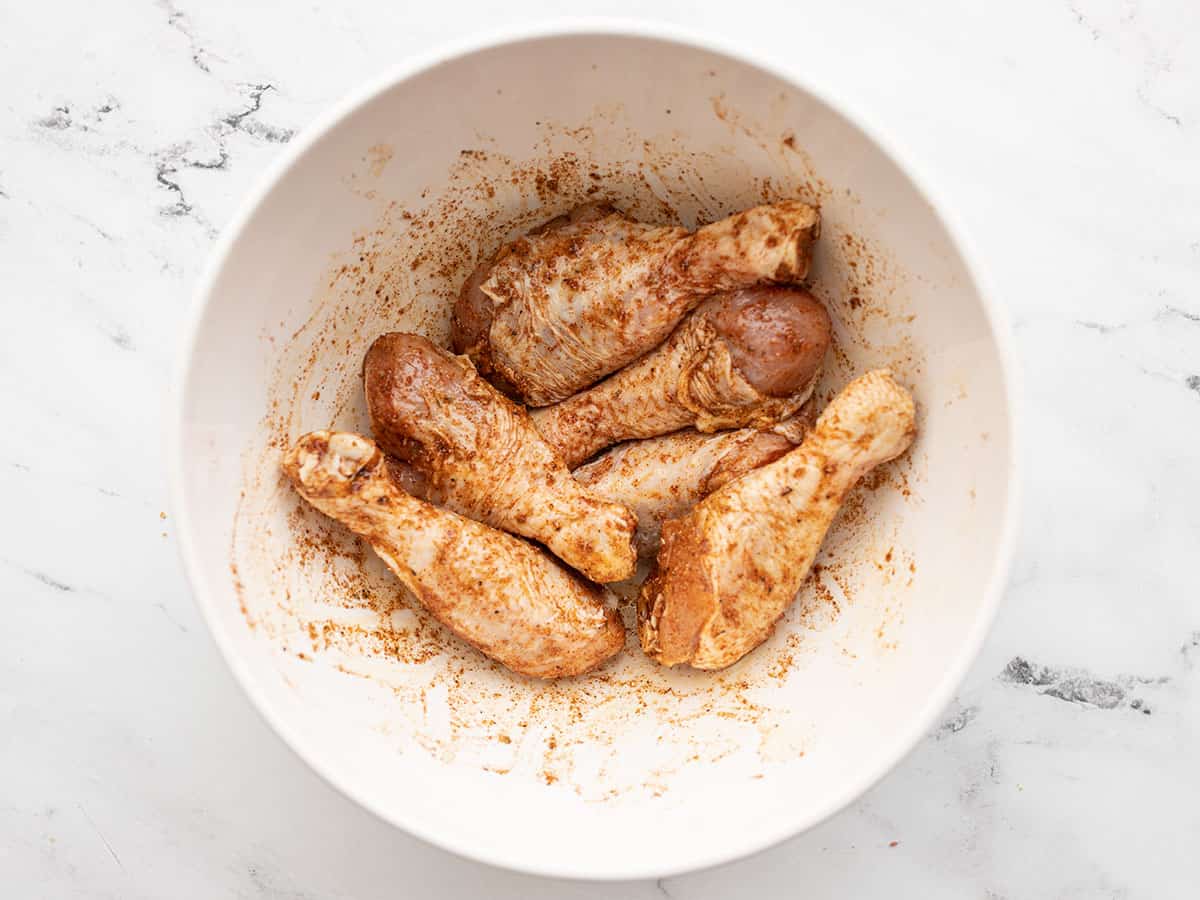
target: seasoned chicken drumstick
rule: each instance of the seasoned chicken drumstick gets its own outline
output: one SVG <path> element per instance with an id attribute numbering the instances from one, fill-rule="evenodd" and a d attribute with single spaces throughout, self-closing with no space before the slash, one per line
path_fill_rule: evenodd
<path id="1" fill-rule="evenodd" d="M 424 479 L 423 490 L 410 480 L 413 490 L 453 511 L 541 542 L 567 563 L 597 582 L 619 581 L 632 575 L 637 560 L 632 541 L 637 519 L 626 507 L 600 498 L 574 480 L 563 461 L 544 443 L 524 411 L 478 376 L 467 359 L 454 356 L 418 335 L 394 333 L 377 338 L 363 361 L 365 388 L 372 429 L 382 449 L 414 467 L 405 477 Z"/>
<path id="2" fill-rule="evenodd" d="M 545 678 L 575 675 L 591 670 L 621 650 L 625 634 L 608 592 L 578 580 L 545 553 L 519 539 L 406 495 L 390 476 L 386 459 L 371 440 L 354 434 L 320 431 L 303 436 L 287 455 L 282 468 L 303 498 L 317 508 L 364 537 L 399 579 L 434 616 L 467 642 L 517 673 Z"/>
<path id="3" fill-rule="evenodd" d="M 691 426 L 704 432 L 749 426 L 766 427 L 794 413 L 810 396 L 831 338 L 830 318 L 822 305 L 802 289 L 766 286 L 711 297 L 683 321 L 662 346 L 590 389 L 557 404 L 530 412 L 533 422 L 546 441 L 573 468 L 599 450 L 619 441 L 657 436 Z"/>
<path id="4" fill-rule="evenodd" d="M 855 379 L 830 403 L 800 446 L 786 455 L 733 481 L 695 506 L 688 515 L 664 524 L 656 569 L 642 587 L 638 602 L 639 635 L 645 653 L 666 666 L 687 663 L 702 670 L 727 667 L 764 641 L 806 578 L 827 530 L 849 490 L 872 468 L 903 453 L 916 434 L 913 400 L 885 369 Z"/>
<path id="5" fill-rule="evenodd" d="M 680 319 L 708 295 L 764 283 L 799 283 L 807 276 L 812 246 L 819 233 L 819 214 L 805 203 L 792 201 L 750 209 L 689 233 L 684 228 L 655 226 L 634 221 L 608 207 L 585 207 L 503 247 L 493 258 L 482 263 L 464 285 L 454 311 L 452 342 L 455 351 L 469 355 L 483 375 L 533 406 L 547 405 L 568 397 L 651 350 L 665 338 Z"/>
<path id="6" fill-rule="evenodd" d="M 652 439 L 632 441 L 616 446 L 573 472 L 575 478 L 596 495 L 624 504 L 636 514 L 638 521 L 635 543 L 640 558 L 651 558 L 658 552 L 661 527 L 664 521 L 681 516 L 704 497 L 744 474 L 778 458 L 799 444 L 807 425 L 798 415 L 765 430 L 749 428 L 709 434 L 686 430 Z"/>

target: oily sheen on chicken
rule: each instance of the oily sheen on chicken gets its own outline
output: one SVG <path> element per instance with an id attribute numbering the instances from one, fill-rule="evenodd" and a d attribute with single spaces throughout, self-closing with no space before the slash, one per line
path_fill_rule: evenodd
<path id="1" fill-rule="evenodd" d="M 791 201 L 747 210 L 689 233 L 685 228 L 639 223 L 608 207 L 585 207 L 511 243 L 480 265 L 464 285 L 454 312 L 452 347 L 472 358 L 481 374 L 533 407 L 563 400 L 650 351 L 667 336 L 683 316 L 710 295 L 764 283 L 799 283 L 807 276 L 813 243 L 819 234 L 819 213 L 800 201 Z"/>
<path id="2" fill-rule="evenodd" d="M 632 575 L 637 560 L 632 543 L 637 518 L 623 505 L 602 499 L 574 479 L 561 458 L 542 440 L 525 411 L 480 378 L 467 358 L 454 356 L 421 336 L 392 332 L 375 340 L 364 361 L 364 383 L 372 429 L 383 450 L 410 464 L 414 471 L 405 473 L 410 488 L 449 509 L 498 528 L 538 540 L 567 563 L 597 582 L 619 581 Z"/>
<path id="3" fill-rule="evenodd" d="M 702 432 L 744 427 L 765 428 L 792 414 L 810 397 L 831 339 L 831 324 L 825 308 L 809 293 L 798 288 L 763 286 L 711 297 L 686 318 L 660 347 L 593 387 L 555 405 L 531 411 L 533 422 L 548 444 L 573 468 L 603 448 L 620 441 L 658 436 L 690 426 Z"/>
<path id="4" fill-rule="evenodd" d="M 639 519 L 635 542 L 640 558 L 652 558 L 659 549 L 660 533 L 663 522 L 683 515 L 704 497 L 733 480 L 781 456 L 799 444 L 808 425 L 804 416 L 797 415 L 767 429 L 748 428 L 708 434 L 689 429 L 652 439 L 630 441 L 616 446 L 574 471 L 575 478 L 597 495 L 626 505 Z"/>
<path id="5" fill-rule="evenodd" d="M 388 462 L 372 440 L 354 434 L 323 431 L 306 434 L 289 450 L 282 468 L 305 501 L 365 538 L 389 568 L 428 610 L 459 637 L 515 672 L 543 678 L 577 675 L 592 669 L 621 650 L 625 633 L 613 607 L 614 599 L 607 591 L 579 580 L 546 553 L 513 536 L 409 496 L 390 475 Z"/>
<path id="6" fill-rule="evenodd" d="M 826 408 L 798 448 L 732 482 L 700 502 L 685 516 L 665 523 L 655 568 L 641 589 L 638 601 L 639 635 L 645 653 L 668 667 L 683 663 L 702 670 L 728 667 L 764 641 L 808 575 L 828 528 L 849 491 L 870 469 L 905 452 L 916 434 L 913 399 L 886 370 L 876 370 L 851 382 Z"/>

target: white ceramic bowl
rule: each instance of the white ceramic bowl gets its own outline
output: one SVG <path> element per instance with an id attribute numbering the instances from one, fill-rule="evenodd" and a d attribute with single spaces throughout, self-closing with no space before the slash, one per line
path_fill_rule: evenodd
<path id="1" fill-rule="evenodd" d="M 1005 326 L 956 227 L 887 142 L 811 86 L 703 42 L 642 25 L 542 32 L 441 52 L 399 68 L 346 100 L 291 145 L 225 232 L 204 280 L 182 359 L 170 451 L 174 514 L 194 592 L 221 650 L 254 704 L 297 753 L 335 786 L 387 821 L 463 855 L 530 872 L 597 879 L 659 876 L 731 860 L 806 829 L 851 802 L 893 766 L 932 725 L 976 653 L 996 608 L 1014 537 L 1013 371 Z M 815 264 L 817 288 L 834 313 L 839 347 L 822 386 L 823 397 L 869 366 L 891 365 L 919 401 L 921 435 L 910 456 L 861 488 L 827 539 L 821 565 L 769 642 L 723 674 L 662 670 L 645 661 L 632 638 L 623 659 L 592 676 L 551 685 L 513 676 L 457 642 L 402 596 L 382 566 L 356 539 L 299 504 L 277 473 L 282 447 L 305 430 L 366 427 L 357 375 L 364 350 L 377 334 L 400 328 L 445 337 L 449 299 L 477 257 L 502 240 L 591 196 L 609 197 L 639 216 L 696 223 L 774 198 L 801 196 L 821 204 L 824 232 Z"/>

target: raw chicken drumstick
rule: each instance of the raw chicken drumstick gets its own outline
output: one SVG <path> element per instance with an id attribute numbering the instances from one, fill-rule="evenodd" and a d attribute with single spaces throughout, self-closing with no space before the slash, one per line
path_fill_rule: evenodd
<path id="1" fill-rule="evenodd" d="M 406 495 L 389 474 L 389 463 L 371 440 L 354 434 L 320 431 L 303 436 L 284 458 L 283 470 L 305 500 L 365 538 L 396 576 L 435 617 L 468 643 L 517 673 L 545 678 L 575 675 L 591 670 L 621 650 L 625 635 L 609 592 L 579 580 L 542 551 L 517 538 Z"/>
<path id="2" fill-rule="evenodd" d="M 805 580 L 832 520 L 851 488 L 872 468 L 903 453 L 916 435 L 913 400 L 886 370 L 876 370 L 853 381 L 830 403 L 799 447 L 776 460 L 737 479 L 699 503 L 687 516 L 664 523 L 656 568 L 641 589 L 638 602 L 639 636 L 645 653 L 668 667 L 685 662 L 700 670 L 726 668 L 764 641 Z"/>
<path id="3" fill-rule="evenodd" d="M 567 467 L 538 434 L 525 411 L 480 378 L 466 358 L 454 356 L 419 335 L 392 333 L 376 339 L 364 361 L 365 390 L 372 429 L 382 450 L 411 464 L 416 471 L 404 475 L 415 492 L 462 515 L 540 541 L 567 563 L 597 582 L 619 581 L 633 574 L 637 558 L 632 542 L 637 520 L 625 506 L 599 498 L 573 479 Z M 422 491 L 415 481 L 419 478 L 426 482 Z"/>
<path id="4" fill-rule="evenodd" d="M 663 522 L 683 515 L 704 497 L 744 474 L 775 460 L 799 444 L 807 425 L 798 415 L 766 430 L 748 428 L 711 434 L 687 430 L 652 439 L 627 442 L 611 449 L 573 473 L 577 480 L 597 495 L 624 504 L 636 514 L 638 521 L 635 543 L 640 558 L 653 557 L 659 549 L 660 531 Z"/>
<path id="5" fill-rule="evenodd" d="M 804 290 L 764 285 L 710 298 L 681 323 L 662 346 L 592 388 L 555 405 L 531 411 L 533 422 L 546 441 L 573 468 L 601 449 L 619 441 L 657 436 L 691 426 L 704 432 L 749 426 L 767 427 L 790 415 L 809 399 L 831 337 L 831 321 L 823 306 Z"/>
<path id="6" fill-rule="evenodd" d="M 466 281 L 454 310 L 452 347 L 472 358 L 481 374 L 534 407 L 565 399 L 651 350 L 669 334 L 680 319 L 710 294 L 766 283 L 800 283 L 808 274 L 812 246 L 819 233 L 818 211 L 796 200 L 747 210 L 689 233 L 685 228 L 645 225 L 604 206 L 583 207 L 502 248 L 492 259 L 484 261 Z"/>

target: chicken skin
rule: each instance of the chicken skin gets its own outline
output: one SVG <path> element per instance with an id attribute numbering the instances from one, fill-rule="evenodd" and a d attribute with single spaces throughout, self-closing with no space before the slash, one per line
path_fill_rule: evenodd
<path id="1" fill-rule="evenodd" d="M 392 571 L 429 611 L 461 638 L 516 673 L 542 678 L 576 675 L 591 670 L 622 650 L 624 631 L 609 592 L 579 580 L 542 551 L 514 537 L 409 496 L 389 474 L 389 464 L 373 442 L 359 435 L 321 431 L 303 436 L 286 456 L 282 468 L 304 500 L 365 538 Z"/>
<path id="2" fill-rule="evenodd" d="M 453 313 L 452 347 L 471 358 L 482 375 L 531 406 L 543 406 L 563 400 L 650 351 L 669 334 L 682 317 L 709 295 L 765 283 L 800 283 L 808 274 L 812 248 L 820 230 L 817 210 L 796 200 L 747 210 L 689 233 L 685 228 L 641 224 L 604 205 L 583 207 L 508 245 L 478 267 L 464 285 Z"/>
<path id="3" fill-rule="evenodd" d="M 392 333 L 375 340 L 364 360 L 364 381 L 371 426 L 381 449 L 412 466 L 396 475 L 411 491 L 460 514 L 543 543 L 562 560 L 596 582 L 620 581 L 632 575 L 637 562 L 632 541 L 637 519 L 625 506 L 596 496 L 573 478 L 563 460 L 541 439 L 525 411 L 480 378 L 466 358 L 454 356 L 419 335 Z"/>
<path id="4" fill-rule="evenodd" d="M 625 505 L 636 514 L 638 521 L 635 543 L 640 558 L 651 558 L 658 552 L 662 522 L 681 516 L 704 497 L 744 474 L 778 458 L 799 444 L 806 429 L 806 422 L 796 415 L 767 430 L 749 428 L 709 434 L 686 430 L 656 438 L 629 442 L 617 446 L 573 472 L 576 479 L 595 494 Z"/>
<path id="5" fill-rule="evenodd" d="M 798 448 L 732 482 L 700 502 L 685 516 L 665 523 L 655 569 L 643 585 L 638 600 L 639 638 L 647 655 L 668 666 L 686 663 L 697 669 L 721 669 L 734 663 L 765 640 L 805 580 L 832 520 L 852 487 L 872 468 L 905 452 L 916 434 L 915 413 L 912 397 L 884 370 L 876 370 L 853 381 L 829 404 Z"/>
<path id="6" fill-rule="evenodd" d="M 533 422 L 548 444 L 573 468 L 601 449 L 619 441 L 657 436 L 688 427 L 704 432 L 743 427 L 765 428 L 794 413 L 811 395 L 831 339 L 831 323 L 825 308 L 807 292 L 796 288 L 762 286 L 711 297 L 686 318 L 659 348 L 590 389 L 557 404 L 531 411 Z"/>

